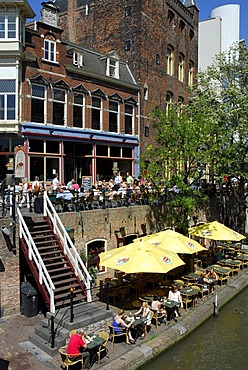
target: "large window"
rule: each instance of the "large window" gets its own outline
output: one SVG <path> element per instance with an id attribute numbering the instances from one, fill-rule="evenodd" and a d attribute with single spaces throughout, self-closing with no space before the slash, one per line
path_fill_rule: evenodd
<path id="1" fill-rule="evenodd" d="M 101 125 L 102 103 L 102 99 L 98 97 L 94 97 L 93 95 L 92 100 L 92 123 L 91 128 L 97 130 L 101 130 Z"/>
<path id="2" fill-rule="evenodd" d="M 15 102 L 16 96 L 15 92 L 16 92 L 15 80 L 0 80 L 0 120 L 14 120 L 15 118 L 15 113 L 16 109 L 15 108 Z"/>
<path id="3" fill-rule="evenodd" d="M 31 110 L 31 120 L 32 122 L 45 123 L 46 119 L 45 118 L 45 101 L 46 87 L 41 85 L 32 84 L 32 91 Z"/>
<path id="4" fill-rule="evenodd" d="M 185 59 L 183 54 L 181 52 L 179 55 L 178 70 L 178 77 L 179 81 L 183 82 L 184 80 L 184 71 Z"/>
<path id="5" fill-rule="evenodd" d="M 169 92 L 169 90 L 166 94 L 166 113 L 168 114 L 170 109 L 172 105 L 173 100 L 173 96 L 172 92 Z"/>
<path id="6" fill-rule="evenodd" d="M 110 101 L 109 102 L 109 131 L 112 132 L 118 132 L 119 118 L 119 106 L 118 102 Z"/>
<path id="7" fill-rule="evenodd" d="M 174 50 L 172 46 L 170 45 L 168 45 L 167 48 L 167 74 L 171 75 L 171 77 L 174 73 Z"/>
<path id="8" fill-rule="evenodd" d="M 0 15 L 0 39 L 15 39 L 16 37 L 16 16 L 14 15 Z"/>
<path id="9" fill-rule="evenodd" d="M 91 272 L 92 267 L 96 269 L 98 273 L 106 271 L 105 270 L 105 268 L 100 266 L 99 264 L 100 260 L 99 255 L 100 253 L 105 252 L 105 243 L 107 243 L 103 240 L 97 240 L 87 244 L 87 267 Z"/>
<path id="10" fill-rule="evenodd" d="M 133 134 L 133 129 L 134 111 L 134 106 L 129 104 L 125 104 L 125 134 Z"/>
<path id="11" fill-rule="evenodd" d="M 190 60 L 189 63 L 188 79 L 188 85 L 191 86 L 193 85 L 194 79 L 194 65 L 193 61 Z"/>
<path id="12" fill-rule="evenodd" d="M 82 128 L 84 123 L 84 98 L 85 98 L 84 94 L 80 93 L 74 92 L 74 96 L 73 115 L 73 127 L 77 127 Z"/>
<path id="13" fill-rule="evenodd" d="M 53 124 L 60 125 L 64 125 L 66 120 L 65 114 L 66 112 L 66 91 L 61 89 L 55 88 L 54 87 L 53 94 Z"/>
<path id="14" fill-rule="evenodd" d="M 51 35 L 50 38 L 46 38 L 44 41 L 44 59 L 51 62 L 56 62 L 56 44 L 55 40 Z"/>

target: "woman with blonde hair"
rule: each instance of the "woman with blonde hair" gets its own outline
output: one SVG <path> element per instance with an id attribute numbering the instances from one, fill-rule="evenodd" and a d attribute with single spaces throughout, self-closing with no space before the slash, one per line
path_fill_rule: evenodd
<path id="1" fill-rule="evenodd" d="M 140 314 L 142 314 L 142 318 L 145 319 L 143 323 L 140 325 L 139 330 L 139 331 L 141 335 L 141 339 L 143 339 L 145 335 L 145 326 L 151 324 L 150 313 L 151 312 L 149 306 L 148 307 L 148 302 L 143 302 L 141 307 L 134 315 L 136 316 Z"/>

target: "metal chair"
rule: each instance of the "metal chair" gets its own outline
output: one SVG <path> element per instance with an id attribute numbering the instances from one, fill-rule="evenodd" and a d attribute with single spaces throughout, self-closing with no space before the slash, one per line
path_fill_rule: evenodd
<path id="1" fill-rule="evenodd" d="M 181 293 L 182 301 L 185 306 L 185 311 L 187 311 L 190 303 L 191 304 L 193 305 L 193 300 L 192 296 L 190 296 L 187 294 Z"/>
<path id="2" fill-rule="evenodd" d="M 59 352 L 61 357 L 61 367 L 66 368 L 66 370 L 69 370 L 69 367 L 71 367 L 75 365 L 80 363 L 81 365 L 81 369 L 83 370 L 84 368 L 83 361 L 83 357 L 79 358 L 75 358 L 75 360 L 71 360 L 71 359 L 73 355 L 68 355 L 66 352 L 66 346 L 59 348 Z"/>

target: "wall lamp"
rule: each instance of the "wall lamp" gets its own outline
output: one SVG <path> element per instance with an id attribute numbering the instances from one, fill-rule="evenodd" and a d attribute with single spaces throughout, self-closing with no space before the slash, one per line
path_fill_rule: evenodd
<path id="1" fill-rule="evenodd" d="M 93 134 L 90 134 L 90 139 L 91 139 L 95 136 Z"/>
<path id="2" fill-rule="evenodd" d="M 50 135 L 53 135 L 54 131 L 55 130 L 49 130 Z"/>
<path id="3" fill-rule="evenodd" d="M 126 138 L 125 138 L 121 141 L 126 142 Z"/>

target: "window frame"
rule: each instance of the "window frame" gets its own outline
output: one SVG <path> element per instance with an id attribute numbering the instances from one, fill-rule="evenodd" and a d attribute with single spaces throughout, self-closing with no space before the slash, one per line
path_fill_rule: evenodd
<path id="1" fill-rule="evenodd" d="M 124 130 L 125 134 L 129 135 L 133 135 L 134 133 L 134 109 L 135 109 L 134 105 L 127 102 L 125 102 L 124 107 L 124 117 L 125 115 L 124 124 Z M 131 116 L 131 127 L 132 127 L 131 132 L 127 129 L 127 125 L 130 124 L 130 123 L 125 121 L 128 119 L 129 121 Z M 127 107 L 131 107 L 132 109 L 132 113 L 127 112 L 126 109 Z"/>
<path id="2" fill-rule="evenodd" d="M 16 120 L 17 106 L 17 95 L 16 80 L 14 79 L 1 79 L 0 82 L 5 81 L 7 82 L 12 81 L 14 88 L 14 92 L 11 88 L 9 92 L 7 88 L 5 91 L 0 91 L 0 121 L 14 121 Z M 10 99 L 13 99 L 12 102 L 10 102 Z M 10 115 L 12 116 L 10 118 L 9 114 Z M 15 103 L 13 104 L 9 104 L 11 103 Z"/>
<path id="3" fill-rule="evenodd" d="M 179 81 L 184 82 L 185 66 L 185 57 L 183 53 L 179 53 L 178 62 L 178 79 Z"/>
<path id="4" fill-rule="evenodd" d="M 110 99 L 109 102 L 109 132 L 119 133 L 120 131 L 120 105 L 118 101 Z M 110 120 L 111 115 L 116 116 L 116 130 L 111 130 L 111 123 L 110 125 L 111 118 Z M 115 110 L 110 109 L 110 104 L 112 103 L 117 105 L 117 111 Z"/>
<path id="5" fill-rule="evenodd" d="M 167 63 L 166 70 L 168 75 L 173 76 L 174 74 L 174 49 L 172 45 L 167 45 L 166 54 L 166 59 Z"/>
<path id="6" fill-rule="evenodd" d="M 74 51 L 73 54 L 73 65 L 77 66 L 78 68 L 82 68 L 83 66 L 83 54 L 79 52 Z"/>
<path id="7" fill-rule="evenodd" d="M 47 118 L 46 112 L 47 110 L 47 87 L 44 85 L 43 85 L 36 83 L 32 83 L 31 86 L 31 121 L 37 123 L 41 123 L 46 124 Z M 33 106 L 33 100 L 36 100 L 43 101 L 43 121 L 34 121 L 33 118 L 32 108 Z M 33 94 L 33 86 L 41 87 L 44 88 L 44 99 L 43 97 L 35 96 Z"/>
<path id="8" fill-rule="evenodd" d="M 106 72 L 107 76 L 113 77 L 115 78 L 119 78 L 119 61 L 112 58 L 107 58 L 107 70 Z"/>
<path id="9" fill-rule="evenodd" d="M 74 91 L 73 98 L 73 127 L 78 128 L 84 128 L 85 124 L 85 93 Z M 81 107 L 81 125 L 74 125 L 74 123 L 76 120 L 78 124 L 80 122 L 76 119 L 75 121 L 75 116 L 76 112 L 74 107 L 77 107 L 76 111 L 77 109 L 78 111 Z M 82 96 L 82 104 L 78 103 L 75 103 L 75 96 L 77 95 Z"/>
<path id="10" fill-rule="evenodd" d="M 173 93 L 171 91 L 167 91 L 166 94 L 166 105 L 165 110 L 167 115 L 168 115 L 171 105 L 172 107 L 173 99 Z"/>
<path id="11" fill-rule="evenodd" d="M 45 38 L 44 40 L 43 51 L 44 51 L 43 55 L 43 59 L 46 61 L 54 63 L 57 63 L 56 58 L 56 41 L 51 39 Z M 52 52 L 51 48 L 52 44 L 54 46 L 54 50 Z M 48 46 L 48 48 L 46 48 L 46 43 Z M 46 54 L 47 52 L 47 56 Z M 53 58 L 52 56 L 53 54 Z"/>
<path id="12" fill-rule="evenodd" d="M 67 103 L 67 90 L 59 87 L 53 87 L 53 109 L 52 124 L 54 125 L 65 126 L 66 126 L 67 120 L 67 109 L 66 111 Z M 63 105 L 64 109 L 63 116 L 63 123 L 62 125 L 59 123 L 55 122 L 55 118 L 57 119 L 55 116 L 55 103 L 56 105 L 60 104 Z M 61 100 L 55 99 L 55 90 L 60 91 L 62 91 L 64 94 L 64 100 Z"/>
<path id="13" fill-rule="evenodd" d="M 102 125 L 103 103 L 103 99 L 101 97 L 93 95 L 92 97 L 91 112 L 91 129 L 93 130 L 102 131 Z M 99 112 L 99 118 L 98 127 L 100 128 L 96 128 L 95 123 L 93 121 L 94 117 L 96 117 L 94 113 L 92 112 Z M 93 104 L 93 100 L 97 101 L 95 100 L 98 99 L 100 103 L 100 107 L 94 106 Z"/>
<path id="14" fill-rule="evenodd" d="M 2 23 L 4 26 L 2 30 L 0 30 L 0 40 L 15 40 L 17 39 L 18 31 L 18 24 L 17 20 L 18 18 L 16 14 L 1 14 L 0 17 L 3 17 L 5 21 L 1 22 L 0 20 L 0 29 Z M 14 37 L 9 37 L 9 33 L 14 31 L 15 35 Z M 14 17 L 15 19 L 15 21 L 11 22 L 9 20 L 10 17 Z M 12 25 L 10 24 L 14 25 L 14 29 L 12 31 L 9 26 Z M 1 33 L 3 33 L 4 37 L 1 37 Z"/>
<path id="15" fill-rule="evenodd" d="M 189 62 L 188 77 L 188 86 L 193 86 L 194 80 L 194 63 L 191 59 Z"/>

